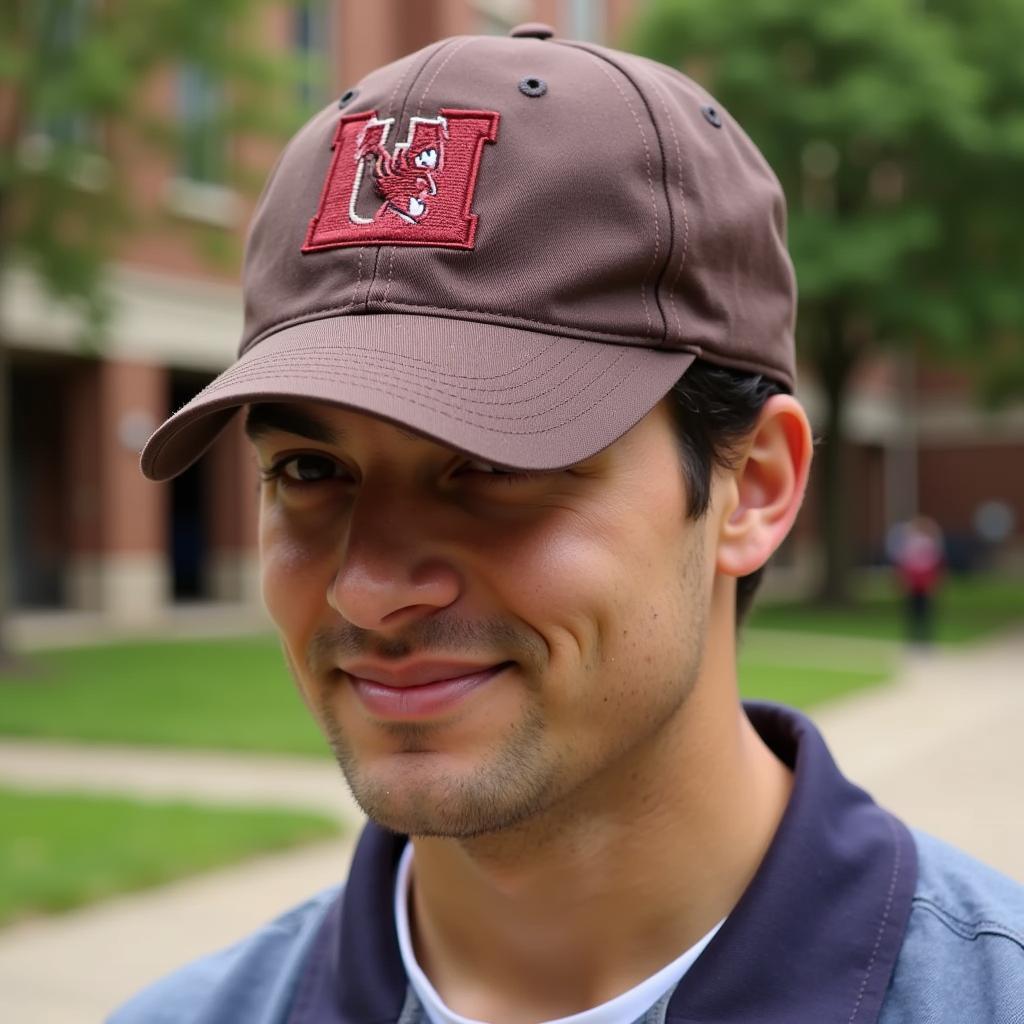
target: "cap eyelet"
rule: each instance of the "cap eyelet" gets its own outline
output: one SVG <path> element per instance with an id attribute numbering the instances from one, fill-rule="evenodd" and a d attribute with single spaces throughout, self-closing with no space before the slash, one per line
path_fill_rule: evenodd
<path id="1" fill-rule="evenodd" d="M 712 105 L 706 105 L 701 107 L 701 111 L 706 121 L 716 128 L 721 128 L 723 124 L 721 117 L 716 107 Z"/>
<path id="2" fill-rule="evenodd" d="M 358 90 L 353 88 L 346 91 L 339 99 L 338 104 L 339 109 L 343 108 L 354 100 L 358 95 Z"/>
<path id="3" fill-rule="evenodd" d="M 547 91 L 547 83 L 542 79 L 533 76 L 529 76 L 522 79 L 519 83 L 518 87 L 521 93 L 529 97 L 539 97 L 544 95 Z"/>

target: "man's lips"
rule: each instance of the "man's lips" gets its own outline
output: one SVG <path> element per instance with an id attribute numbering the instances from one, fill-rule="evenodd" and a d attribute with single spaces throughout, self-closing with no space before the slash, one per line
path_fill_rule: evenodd
<path id="1" fill-rule="evenodd" d="M 489 682 L 512 663 L 506 662 L 484 666 L 450 662 L 433 662 L 386 670 L 380 666 L 354 664 L 345 670 L 355 692 L 368 711 L 376 717 L 385 718 L 417 719 L 431 717 L 447 712 L 471 693 Z"/>
<path id="2" fill-rule="evenodd" d="M 367 660 L 350 662 L 341 666 L 344 672 L 352 678 L 378 683 L 387 687 L 398 688 L 418 686 L 471 676 L 498 667 L 498 663 L 487 663 L 452 660 L 421 660 L 397 666 Z"/>

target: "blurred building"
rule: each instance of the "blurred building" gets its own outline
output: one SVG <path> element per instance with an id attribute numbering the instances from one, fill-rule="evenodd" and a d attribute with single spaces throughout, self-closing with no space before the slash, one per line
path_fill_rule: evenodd
<path id="1" fill-rule="evenodd" d="M 886 564 L 891 527 L 920 514 L 935 520 L 942 528 L 949 568 L 956 573 L 991 569 L 1024 571 L 1024 431 L 1024 406 L 990 410 L 980 404 L 968 374 L 949 368 L 917 364 L 910 356 L 892 355 L 865 362 L 854 380 L 846 423 L 848 490 L 847 524 L 852 538 L 855 564 L 866 567 Z M 817 571 L 819 484 L 812 469 L 811 489 L 793 536 L 779 556 L 802 582 Z M 802 371 L 800 393 L 814 423 L 822 423 L 822 396 L 811 374 Z"/>
<path id="2" fill-rule="evenodd" d="M 116 307 L 111 336 L 101 354 L 83 354 L 76 344 L 73 327 L 24 274 L 9 274 L 0 304 L 13 361 L 12 596 L 16 607 L 90 609 L 119 621 L 152 620 L 176 601 L 256 602 L 256 472 L 238 431 L 229 432 L 199 464 L 168 485 L 153 485 L 138 472 L 138 451 L 152 428 L 233 360 L 242 324 L 236 262 L 215 270 L 182 231 L 158 226 L 128 240 L 112 276 Z M 973 409 L 962 381 L 894 363 L 869 368 L 849 417 L 857 486 L 852 524 L 862 562 L 880 558 L 888 523 L 918 510 L 937 520 L 967 558 L 975 556 L 985 530 L 1004 552 L 1024 547 L 1024 475 L 1008 468 L 1024 464 L 1024 415 L 985 416 Z M 312 69 L 301 99 L 313 108 L 327 102 L 369 70 L 444 36 L 470 32 L 504 33 L 521 21 L 549 22 L 560 35 L 614 43 L 638 0 L 311 0 L 270 11 L 265 27 L 269 47 L 296 55 Z M 222 177 L 222 146 L 246 144 L 204 134 L 204 113 L 216 99 L 215 85 L 183 68 L 154 82 L 150 103 L 183 121 L 189 142 L 176 164 L 133 154 L 130 176 L 143 209 L 194 227 L 208 241 L 241 240 L 253 200 L 229 190 Z M 814 496 L 782 560 L 797 568 L 814 565 Z M 253 146 L 253 161 L 267 171 L 275 153 Z M 817 398 L 811 381 L 805 393 L 813 412 Z"/>

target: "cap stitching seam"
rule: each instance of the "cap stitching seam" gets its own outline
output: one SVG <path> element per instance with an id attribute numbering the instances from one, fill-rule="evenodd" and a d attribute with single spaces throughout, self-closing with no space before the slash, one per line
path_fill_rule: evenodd
<path id="1" fill-rule="evenodd" d="M 677 132 L 674 125 L 663 88 L 659 82 L 652 80 L 653 88 L 657 93 L 672 135 L 677 161 L 679 189 L 679 198 L 683 219 L 683 236 L 680 256 L 674 277 L 669 288 L 669 301 L 671 305 L 676 326 L 678 340 L 682 341 L 682 331 L 675 294 L 675 290 L 688 254 L 689 225 L 681 149 Z"/>
<path id="2" fill-rule="evenodd" d="M 390 293 L 392 285 L 394 269 L 395 256 L 398 246 L 390 245 L 388 272 L 386 285 L 384 295 L 381 301 L 382 306 L 387 306 L 390 301 Z"/>
<path id="3" fill-rule="evenodd" d="M 410 385 L 410 393 L 401 395 L 402 401 L 411 401 L 410 394 L 415 394 L 422 399 L 421 404 L 432 403 L 429 407 L 436 411 L 441 411 L 455 419 L 460 419 L 452 410 L 459 410 L 475 419 L 461 419 L 462 422 L 485 425 L 479 422 L 487 420 L 506 423 L 545 416 L 569 403 L 574 396 L 534 413 L 514 412 L 507 415 L 480 412 L 472 413 L 458 405 L 437 400 L 431 395 Z M 251 375 L 246 381 L 288 380 L 317 381 L 328 383 L 346 382 L 356 384 L 363 388 L 378 385 L 374 390 L 393 396 L 393 392 L 387 389 L 388 379 L 377 375 L 362 373 L 356 373 L 340 376 L 327 376 L 311 373 L 297 374 L 285 374 L 269 371 L 265 373 Z M 501 403 L 511 407 L 513 403 Z"/>
<path id="4" fill-rule="evenodd" d="M 630 112 L 639 131 L 644 149 L 648 187 L 651 199 L 655 233 L 654 253 L 646 271 L 640 287 L 641 297 L 647 323 L 648 335 L 653 337 L 654 331 L 646 292 L 652 269 L 656 265 L 660 249 L 660 233 L 656 202 L 656 197 L 651 170 L 650 151 L 641 121 L 623 89 L 603 63 L 602 58 L 598 57 L 598 67 L 613 85 Z"/>
<path id="5" fill-rule="evenodd" d="M 429 82 L 423 87 L 417 107 L 416 117 L 422 116 L 423 105 L 427 94 L 432 87 L 437 77 L 455 55 L 470 42 L 472 38 L 467 38 L 450 50 L 444 61 L 438 66 Z M 386 307 L 389 301 L 393 278 L 395 257 L 397 246 L 390 247 L 387 281 L 382 302 Z"/>
<path id="6" fill-rule="evenodd" d="M 479 379 L 464 376 L 404 371 L 400 359 L 377 362 L 371 359 L 356 359 L 351 362 L 353 366 L 388 367 L 395 376 L 405 372 L 410 380 L 428 382 L 440 379 L 450 382 L 464 392 L 475 392 L 492 396 L 500 391 L 524 387 L 554 371 L 568 359 L 569 354 L 550 366 L 541 370 L 534 376 L 525 378 L 516 384 L 501 384 L 491 387 L 459 383 Z M 259 361 L 259 365 L 294 365 L 296 353 L 274 353 Z M 303 358 L 311 363 L 330 366 L 337 362 L 332 355 L 318 351 L 308 351 Z M 229 371 L 222 375 L 225 384 L 240 378 L 247 379 L 248 374 Z M 514 376 L 519 371 L 515 370 L 505 374 L 483 379 L 498 382 Z M 246 368 L 255 365 L 251 362 L 246 364 Z"/>
<path id="7" fill-rule="evenodd" d="M 269 337 L 292 325 L 316 319 L 327 319 L 319 314 L 334 313 L 342 313 L 355 303 L 350 302 L 340 306 L 329 306 L 307 311 L 300 315 L 281 321 L 255 337 L 242 348 L 243 353 Z M 409 304 L 410 309 L 419 309 L 450 313 L 474 313 L 489 317 L 506 316 L 499 311 L 467 307 L 439 306 L 424 304 Z M 567 325 L 517 315 L 508 319 L 537 325 L 539 327 L 556 331 L 566 330 Z M 613 331 L 601 330 L 600 335 L 624 339 L 637 338 L 634 334 L 621 333 Z M 649 347 L 650 336 L 643 336 L 644 347 Z M 583 337 L 573 340 L 592 340 Z"/>
<path id="8" fill-rule="evenodd" d="M 330 312 L 337 314 L 343 314 L 358 303 L 358 296 L 355 296 L 341 305 L 312 310 L 306 313 L 275 324 L 249 339 L 240 346 L 237 358 L 241 359 L 243 356 L 265 340 L 290 326 L 307 321 L 324 318 L 317 315 L 321 313 Z M 360 278 L 362 273 L 360 265 Z"/>
<path id="9" fill-rule="evenodd" d="M 466 37 L 457 45 L 450 49 L 448 55 L 435 71 L 431 79 L 423 89 L 421 93 L 417 108 L 417 116 L 421 116 L 424 102 L 427 94 L 441 72 L 451 60 L 458 52 L 472 41 L 473 37 Z"/>
<path id="10" fill-rule="evenodd" d="M 346 308 L 349 308 L 358 302 L 361 284 L 363 276 L 363 263 L 364 249 L 360 247 L 358 256 L 357 273 L 357 280 L 354 286 L 352 294 L 352 298 Z"/>
<path id="11" fill-rule="evenodd" d="M 256 365 L 279 363 L 294 365 L 299 352 L 293 351 L 288 353 L 270 353 L 247 362 L 243 367 L 234 367 L 224 372 L 217 380 L 223 383 L 232 382 L 239 377 L 248 379 L 249 373 L 243 372 Z M 405 371 L 412 380 L 428 381 L 437 380 L 439 375 L 449 381 L 478 380 L 499 381 L 512 376 L 530 364 L 532 360 L 505 373 L 486 378 L 480 378 L 463 375 L 434 374 Z M 312 362 L 318 361 L 327 366 L 336 365 L 335 350 L 309 349 L 302 353 L 304 358 Z M 552 372 L 579 350 L 575 349 L 550 366 L 514 385 L 505 385 L 502 390 L 512 387 L 522 387 Z M 461 391 L 477 391 L 488 394 L 496 394 L 496 389 L 459 384 Z M 387 365 L 402 369 L 402 362 L 398 359 L 388 360 Z M 366 359 L 367 364 L 374 367 L 383 365 Z M 588 365 L 596 356 L 591 355 L 583 366 Z M 346 349 L 346 356 L 357 350 Z"/>
<path id="12" fill-rule="evenodd" d="M 393 109 L 396 97 L 400 88 L 408 77 L 412 66 L 411 63 L 396 84 L 388 101 L 388 110 Z M 389 272 L 387 289 L 385 295 L 385 303 L 387 300 L 387 295 L 390 290 L 391 271 L 389 266 Z M 392 245 L 390 255 L 390 262 L 393 266 L 395 247 Z M 363 247 L 360 247 L 360 276 L 361 274 L 361 268 Z"/>
<path id="13" fill-rule="evenodd" d="M 848 1024 L 853 1024 L 859 1012 L 867 987 L 868 983 L 876 962 L 882 939 L 892 908 L 897 880 L 900 872 L 902 849 L 896 825 L 891 817 L 887 815 L 886 820 L 893 838 L 895 846 L 895 858 L 885 905 L 865 974 L 860 987 L 854 1007 L 848 1020 Z"/>
<path id="14" fill-rule="evenodd" d="M 415 61 L 410 61 L 407 65 L 404 72 L 397 81 L 388 100 L 388 111 L 394 108 L 396 98 L 400 90 L 408 78 L 410 73 L 415 65 Z"/>
<path id="15" fill-rule="evenodd" d="M 590 357 L 587 361 L 580 364 L 558 382 L 540 393 L 515 401 L 496 401 L 486 402 L 470 399 L 484 405 L 513 407 L 537 400 L 563 387 L 566 383 L 593 363 L 595 357 Z M 374 373 L 373 368 L 357 367 L 353 373 L 338 377 L 318 378 L 322 379 L 359 379 L 360 373 L 364 379 L 381 381 L 385 379 L 380 373 Z M 243 382 L 293 376 L 286 373 L 282 374 L 270 367 L 244 375 Z M 425 385 L 414 378 L 403 382 L 418 390 L 424 398 L 432 394 L 446 396 L 446 391 Z M 622 359 L 624 355 L 620 355 L 615 360 L 602 370 L 602 376 L 612 370 Z M 579 393 L 569 396 L 561 402 L 547 410 L 556 409 L 578 397 Z M 319 365 L 312 363 L 314 369 L 322 370 L 331 368 L 331 363 L 325 360 Z M 516 385 L 521 388 L 542 378 L 542 374 Z M 508 417 L 492 416 L 486 413 L 475 413 L 480 417 L 496 419 L 507 419 Z M 227 378 L 222 382 L 226 386 L 234 382 L 234 378 Z M 457 408 L 449 403 L 443 401 L 438 403 L 444 407 Z M 393 382 L 397 376 L 392 372 L 386 379 Z M 462 391 L 479 390 L 483 389 L 461 388 Z M 592 386 L 592 382 L 584 387 L 583 392 Z M 502 391 L 497 391 L 490 394 L 501 395 Z"/>
<path id="16" fill-rule="evenodd" d="M 667 248 L 665 264 L 653 280 L 652 290 L 655 307 L 660 318 L 661 328 L 660 340 L 667 344 L 670 331 L 667 312 L 664 308 L 661 295 L 663 280 L 670 266 L 674 244 L 675 226 L 670 198 L 668 158 L 651 100 L 639 83 L 631 70 L 626 67 L 623 62 L 613 58 L 614 51 L 580 42 L 565 41 L 564 44 L 586 52 L 614 68 L 634 89 L 648 117 L 661 161 L 661 185 L 664 192 L 668 215 Z M 657 265 L 658 249 L 645 279 L 651 281 L 653 271 Z M 649 185 L 654 193 L 649 163 L 648 165 Z M 652 196 L 656 220 L 657 216 L 656 198 Z M 682 334 L 678 340 L 682 343 Z"/>
<path id="17" fill-rule="evenodd" d="M 416 66 L 416 72 L 410 83 L 408 92 L 404 97 L 401 107 L 395 115 L 395 127 L 399 129 L 404 119 L 406 104 L 418 78 L 424 73 L 432 60 L 446 49 L 451 48 L 451 41 L 443 41 L 435 45 L 423 61 Z M 377 245 L 373 267 L 365 301 L 365 309 L 369 308 L 378 265 L 384 245 Z M 398 92 L 414 67 L 410 64 L 393 91 L 389 100 L 389 105 L 393 111 Z M 389 255 L 393 255 L 393 246 Z"/>
<path id="18" fill-rule="evenodd" d="M 485 376 L 458 374 L 445 374 L 446 379 L 461 380 L 497 380 L 523 370 L 533 362 L 547 354 L 556 343 L 552 339 L 548 346 L 525 361 L 503 373 Z M 260 360 L 274 358 L 284 358 L 288 355 L 307 352 L 320 353 L 333 353 L 338 351 L 339 346 L 315 345 L 298 346 L 287 353 L 269 353 L 265 355 L 255 356 L 244 365 L 248 366 Z M 405 363 L 420 363 L 432 371 L 437 370 L 437 363 L 420 357 L 403 355 L 398 357 Z M 343 347 L 346 354 L 368 352 L 377 354 L 378 350 L 369 346 L 347 345 Z M 237 363 L 224 371 L 220 376 L 237 371 L 241 367 Z M 563 339 L 574 341 L 578 339 Z M 587 343 L 579 341 L 580 345 Z M 379 353 L 385 355 L 390 353 Z"/>
<path id="19" fill-rule="evenodd" d="M 429 395 L 416 390 L 415 397 L 409 394 L 402 396 L 403 401 L 426 408 L 433 412 L 442 412 L 453 420 L 475 427 L 482 427 L 510 436 L 541 434 L 563 426 L 581 417 L 594 408 L 615 390 L 623 385 L 635 374 L 638 367 L 634 366 L 626 375 L 616 382 L 596 401 L 591 403 L 577 414 L 559 422 L 540 429 L 527 431 L 505 430 L 495 427 L 490 427 L 479 421 L 489 420 L 513 422 L 539 418 L 565 406 L 574 398 L 578 397 L 605 376 L 598 377 L 580 392 L 562 402 L 535 413 L 519 413 L 508 416 L 480 413 L 475 414 L 475 420 L 447 411 L 460 407 L 444 403 L 432 403 Z M 252 375 L 249 380 L 279 380 L 320 381 L 324 383 L 350 382 L 357 383 L 368 390 L 390 396 L 394 394 L 381 384 L 381 378 L 374 375 L 327 376 L 319 374 L 292 375 L 272 373 Z M 169 437 L 154 453 L 154 461 L 158 458 Z"/>
<path id="20" fill-rule="evenodd" d="M 387 102 L 388 110 L 394 110 L 394 97 L 398 95 L 398 90 L 405 84 L 414 66 L 411 60 L 409 64 L 395 83 Z M 362 283 L 362 257 L 366 250 L 366 246 L 359 246 L 358 274 L 352 294 L 352 300 L 349 305 L 353 305 L 358 301 L 359 287 Z M 368 290 L 366 302 L 370 302 L 370 294 Z M 373 287 L 373 281 L 370 286 Z"/>

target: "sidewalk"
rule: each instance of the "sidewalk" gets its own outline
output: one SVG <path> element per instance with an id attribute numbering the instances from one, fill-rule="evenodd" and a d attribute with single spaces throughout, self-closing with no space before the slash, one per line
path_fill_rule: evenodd
<path id="1" fill-rule="evenodd" d="M 230 636 L 244 636 L 256 633 L 274 633 L 273 624 L 265 610 L 259 606 L 208 601 L 183 602 L 160 612 L 158 619 L 143 618 L 136 622 L 112 623 L 108 617 L 100 613 L 68 609 L 27 611 L 20 610 L 12 614 L 6 624 L 8 639 L 13 649 L 19 651 L 45 650 L 63 647 L 87 646 L 134 640 L 171 639 L 178 637 L 193 639 L 205 637 L 217 639 Z"/>
<path id="2" fill-rule="evenodd" d="M 237 805 L 278 805 L 311 810 L 338 818 L 347 828 L 343 837 L 192 877 L 148 892 L 128 895 L 64 915 L 34 919 L 0 931 L 0 1020 L 31 1024 L 98 1024 L 112 1008 L 152 979 L 201 954 L 228 945 L 287 908 L 344 878 L 362 818 L 332 758 L 319 760 L 177 752 L 147 748 L 115 748 L 2 739 L 0 743 L 0 783 L 26 788 L 119 792 L 155 799 L 185 798 L 198 803 Z"/>
<path id="3" fill-rule="evenodd" d="M 273 915 L 343 877 L 360 817 L 332 761 L 168 752 L 137 748 L 103 748 L 0 740 L 0 782 L 24 787 L 117 790 L 155 798 L 183 796 L 205 802 L 284 804 L 327 812 L 353 824 L 346 838 L 258 860 L 62 916 L 31 921 L 0 931 L 0 1018 L 53 1024 L 93 1024 L 130 992 L 182 962 L 233 941 Z M 843 770 L 911 824 L 940 835 L 1024 882 L 1024 747 L 1024 631 L 977 649 L 910 656 L 893 686 L 857 694 L 826 707 L 814 715 Z M 855 655 L 848 643 L 835 651 L 839 659 Z"/>
<path id="4" fill-rule="evenodd" d="M 992 643 L 964 651 L 923 653 L 909 657 L 896 684 L 829 704 L 813 715 L 843 772 L 910 824 L 936 834 L 1024 883 L 1024 631 L 1017 631 Z"/>

